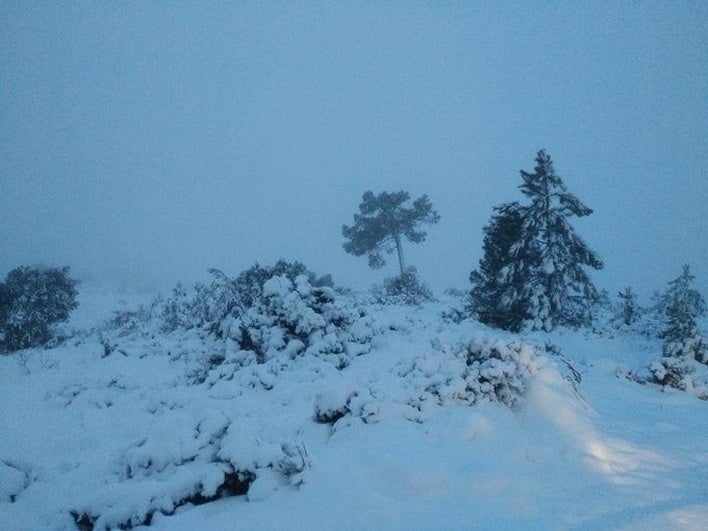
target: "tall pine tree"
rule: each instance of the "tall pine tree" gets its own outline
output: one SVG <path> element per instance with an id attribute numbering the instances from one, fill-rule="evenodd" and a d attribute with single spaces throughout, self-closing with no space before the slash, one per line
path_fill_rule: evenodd
<path id="1" fill-rule="evenodd" d="M 494 217 L 486 231 L 486 236 L 497 241 L 485 245 L 485 255 L 480 263 L 480 269 L 472 274 L 474 302 L 484 307 L 476 309 L 481 319 L 492 310 L 496 316 L 489 323 L 516 331 L 524 326 L 548 331 L 559 325 L 577 326 L 587 322 L 592 304 L 600 297 L 583 267 L 603 268 L 602 260 L 575 233 L 567 218 L 588 216 L 593 211 L 567 190 L 561 179 L 555 172 L 551 158 L 544 150 L 537 152 L 534 173 L 521 171 L 522 183 L 519 187 L 531 204 L 514 206 L 514 216 L 518 216 L 513 242 L 505 240 L 510 233 L 491 228 L 495 225 Z M 500 268 L 490 268 L 486 265 L 504 263 Z M 492 307 L 484 305 L 490 301 L 494 303 Z M 500 258 L 494 255 L 499 250 Z"/>

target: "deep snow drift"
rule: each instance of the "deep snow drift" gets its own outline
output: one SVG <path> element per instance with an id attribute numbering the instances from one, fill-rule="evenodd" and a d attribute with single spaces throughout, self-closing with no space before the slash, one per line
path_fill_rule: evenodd
<path id="1" fill-rule="evenodd" d="M 114 310 L 133 307 L 139 297 L 87 290 L 70 326 L 85 330 L 57 349 L 31 350 L 0 357 L 0 528 L 7 530 L 101 528 L 148 524 L 155 529 L 643 529 L 702 529 L 708 517 L 708 403 L 686 392 L 639 384 L 621 376 L 660 357 L 661 342 L 619 332 L 612 337 L 569 331 L 519 336 L 497 332 L 469 320 L 456 324 L 442 317 L 449 301 L 410 307 L 367 304 L 364 324 L 367 347 L 333 353 L 320 349 L 257 360 L 243 356 L 229 339 L 216 339 L 196 329 L 165 333 L 149 325 L 122 328 L 99 326 Z"/>

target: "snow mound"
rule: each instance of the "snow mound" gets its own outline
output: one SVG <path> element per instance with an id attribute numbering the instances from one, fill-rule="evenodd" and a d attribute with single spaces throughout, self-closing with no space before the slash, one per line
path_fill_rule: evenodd
<path id="1" fill-rule="evenodd" d="M 28 474 L 20 466 L 6 462 L 0 460 L 0 502 L 14 502 L 17 496 L 28 485 Z"/>

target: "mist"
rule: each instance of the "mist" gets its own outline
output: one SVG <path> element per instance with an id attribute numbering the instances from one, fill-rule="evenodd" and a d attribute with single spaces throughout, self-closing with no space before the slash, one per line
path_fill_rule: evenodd
<path id="1" fill-rule="evenodd" d="M 350 223 L 364 192 L 408 190 L 413 198 L 426 193 L 442 217 L 423 244 L 405 246 L 407 260 L 433 289 L 468 289 L 468 276 L 482 255 L 482 229 L 496 204 L 521 199 L 519 169 L 532 170 L 536 150 L 547 149 L 567 187 L 596 212 L 574 224 L 579 235 L 604 258 L 606 269 L 591 273 L 597 285 L 613 293 L 630 284 L 645 296 L 679 274 L 682 263 L 690 263 L 700 290 L 708 291 L 708 239 L 706 235 L 708 146 L 708 4 L 695 2 L 624 4 L 420 3 L 179 2 L 175 3 L 3 2 L 0 15 L 0 274 L 23 264 L 69 265 L 80 278 L 138 288 L 168 288 L 173 282 L 202 280 L 211 266 L 233 275 L 257 261 L 300 260 L 320 274 L 331 273 L 337 284 L 363 288 L 397 273 L 395 258 L 378 272 L 342 250 L 341 224 Z"/>

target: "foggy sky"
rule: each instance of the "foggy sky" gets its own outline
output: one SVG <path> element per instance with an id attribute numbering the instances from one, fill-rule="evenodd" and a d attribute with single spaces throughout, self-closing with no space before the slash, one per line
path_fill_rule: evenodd
<path id="1" fill-rule="evenodd" d="M 605 259 L 606 269 L 592 274 L 598 286 L 614 292 L 630 284 L 645 296 L 679 274 L 681 264 L 690 263 L 704 292 L 708 292 L 708 172 L 708 2 L 577 3 L 477 2 L 392 3 L 203 2 L 3 2 L 0 6 L 0 274 L 22 264 L 70 265 L 79 277 L 143 287 L 166 287 L 178 279 L 188 282 L 203 278 L 209 266 L 234 274 L 258 261 L 268 264 L 281 257 L 301 260 L 321 274 L 331 272 L 337 283 L 362 288 L 396 273 L 395 258 L 382 271 L 370 271 L 365 259 L 344 254 L 340 225 L 350 223 L 365 190 L 408 190 L 414 198 L 426 192 L 442 218 L 423 245 L 405 247 L 407 259 L 433 288 L 468 288 L 468 275 L 481 256 L 482 229 L 496 204 L 521 199 L 519 169 L 532 170 L 536 150 L 547 148 L 568 188 L 596 212 L 573 223 L 579 234 Z"/>

